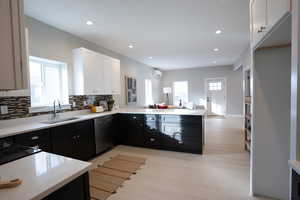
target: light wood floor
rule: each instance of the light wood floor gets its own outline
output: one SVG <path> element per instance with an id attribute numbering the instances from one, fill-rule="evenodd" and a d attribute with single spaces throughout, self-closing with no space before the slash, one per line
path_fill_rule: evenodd
<path id="1" fill-rule="evenodd" d="M 250 167 L 249 154 L 244 151 L 243 140 L 243 121 L 239 118 L 210 118 L 206 120 L 206 140 L 205 151 L 203 155 L 190 154 L 155 150 L 125 146 L 119 146 L 92 161 L 94 166 L 108 159 L 112 156 L 118 154 L 124 154 L 142 156 L 147 158 L 147 162 L 145 166 L 119 189 L 117 193 L 111 196 L 108 200 L 255 200 L 261 200 L 265 198 L 257 198 L 249 196 L 249 175 Z"/>

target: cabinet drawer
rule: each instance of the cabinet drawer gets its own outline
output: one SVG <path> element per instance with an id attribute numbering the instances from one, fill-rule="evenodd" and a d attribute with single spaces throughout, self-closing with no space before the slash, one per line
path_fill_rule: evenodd
<path id="1" fill-rule="evenodd" d="M 145 115 L 145 121 L 150 122 L 154 122 L 158 120 L 158 116 L 156 115 Z"/>
<path id="2" fill-rule="evenodd" d="M 161 115 L 160 120 L 163 123 L 178 123 L 201 124 L 202 122 L 202 116 L 192 116 L 176 115 Z"/>
<path id="3" fill-rule="evenodd" d="M 120 114 L 119 117 L 119 119 L 124 120 L 144 120 L 144 115 L 142 114 Z"/>
<path id="4" fill-rule="evenodd" d="M 160 130 L 163 135 L 167 135 L 171 137 L 173 137 L 176 135 L 191 137 L 202 137 L 201 131 L 202 133 L 202 127 L 200 126 L 188 125 L 190 126 L 185 125 L 168 123 L 162 123 L 161 126 L 161 130 Z"/>
<path id="5" fill-rule="evenodd" d="M 185 137 L 179 137 L 181 136 L 175 137 L 170 137 L 164 136 L 162 140 L 163 146 L 166 148 L 164 149 L 171 150 L 187 152 L 202 153 L 202 142 L 201 138 Z"/>
<path id="6" fill-rule="evenodd" d="M 9 146 L 9 144 L 12 144 L 13 142 L 13 137 L 8 137 L 6 138 L 1 138 L 0 141 L 0 149 L 1 149 L 5 148 Z"/>
<path id="7" fill-rule="evenodd" d="M 48 129 L 44 129 L 46 130 L 41 130 L 33 132 L 15 136 L 15 142 L 22 145 L 32 147 L 36 147 L 41 149 L 44 151 L 51 152 L 51 147 L 50 130 Z"/>

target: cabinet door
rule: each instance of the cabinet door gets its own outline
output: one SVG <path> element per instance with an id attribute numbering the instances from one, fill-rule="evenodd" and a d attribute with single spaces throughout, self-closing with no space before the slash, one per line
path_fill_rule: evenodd
<path id="1" fill-rule="evenodd" d="M 51 131 L 52 143 L 52 147 L 53 153 L 64 156 L 74 158 L 74 151 L 78 151 L 78 149 L 76 149 L 77 144 L 76 139 L 76 131 L 73 124 L 69 124 L 69 125 L 60 126 L 52 128 Z"/>
<path id="2" fill-rule="evenodd" d="M 111 83 L 113 78 L 112 79 L 113 75 L 112 62 L 112 58 L 103 55 L 104 70 L 103 74 L 104 72 L 103 82 L 105 90 L 105 94 L 112 94 L 112 87 Z"/>
<path id="3" fill-rule="evenodd" d="M 122 135 L 122 143 L 127 144 L 125 145 L 142 146 L 144 145 L 145 138 L 144 131 L 144 116 L 142 115 L 122 114 L 119 116 L 119 120 L 121 124 L 121 129 L 119 130 L 119 134 Z"/>
<path id="4" fill-rule="evenodd" d="M 91 51 L 85 50 L 83 50 L 84 54 L 84 59 L 83 63 L 84 71 L 84 86 L 85 94 L 88 95 L 100 95 L 105 94 L 104 80 L 103 72 L 104 74 L 103 60 L 101 55 Z"/>
<path id="5" fill-rule="evenodd" d="M 52 152 L 51 140 L 50 135 L 50 129 L 46 129 L 44 130 L 34 131 L 34 132 L 17 135 L 15 137 L 15 142 L 18 144 L 25 145 L 23 146 L 35 147 L 40 149 L 46 152 Z"/>
<path id="6" fill-rule="evenodd" d="M 260 40 L 262 38 L 267 26 L 267 0 L 252 0 L 251 5 L 251 19 L 252 23 L 251 27 L 252 31 L 252 42 L 254 45 L 258 43 Z"/>
<path id="7" fill-rule="evenodd" d="M 157 121 L 153 121 L 149 120 L 145 122 L 145 128 L 143 133 L 145 142 L 144 140 L 145 147 L 154 148 L 161 148 L 162 146 L 162 140 L 161 135 L 159 129 L 159 125 Z M 148 119 L 152 119 L 150 116 Z"/>
<path id="8" fill-rule="evenodd" d="M 271 27 L 277 23 L 284 15 L 290 11 L 290 0 L 268 0 L 268 27 Z"/>
<path id="9" fill-rule="evenodd" d="M 195 126 L 190 124 L 172 123 L 162 123 L 161 126 L 161 132 L 162 144 L 165 149 L 179 151 L 195 153 L 202 153 L 202 127 L 200 126 Z"/>
<path id="10" fill-rule="evenodd" d="M 112 59 L 112 68 L 111 85 L 111 91 L 112 93 L 110 94 L 120 94 L 121 83 L 120 76 L 121 78 L 120 67 L 120 60 L 114 59 Z"/>
<path id="11" fill-rule="evenodd" d="M 88 160 L 92 158 L 95 154 L 95 148 L 94 129 L 94 124 L 92 120 L 89 120 L 80 122 L 74 124 L 75 128 L 75 146 L 73 154 L 75 159 L 76 158 L 82 160 Z"/>
<path id="12" fill-rule="evenodd" d="M 69 199 L 84 200 L 90 200 L 89 180 L 89 176 L 88 173 L 85 173 L 85 174 L 77 178 L 51 194 L 44 198 L 42 199 L 45 200 L 65 200 Z"/>
<path id="13" fill-rule="evenodd" d="M 0 47 L 1 51 L 0 58 L 0 89 L 23 89 L 27 88 L 27 63 L 25 43 L 25 32 L 23 15 L 23 0 L 16 1 L 8 0 L 0 0 L 0 24 L 1 28 Z"/>

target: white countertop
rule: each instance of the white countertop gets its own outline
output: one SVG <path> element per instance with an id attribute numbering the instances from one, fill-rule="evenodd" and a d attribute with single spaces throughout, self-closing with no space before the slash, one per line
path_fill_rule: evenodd
<path id="1" fill-rule="evenodd" d="M 294 160 L 289 160 L 288 162 L 290 167 L 295 170 L 299 175 L 300 173 L 300 161 Z"/>
<path id="2" fill-rule="evenodd" d="M 61 187 L 87 172 L 90 169 L 91 165 L 90 163 L 77 160 L 57 155 L 44 152 L 41 152 L 36 154 L 22 158 L 17 160 L 0 166 L 0 175 L 2 180 L 9 180 L 19 178 L 23 180 L 22 184 L 15 188 L 8 189 L 4 189 L 0 190 L 0 200 L 39 200 L 47 196 Z"/>
<path id="3" fill-rule="evenodd" d="M 183 115 L 200 116 L 205 115 L 205 110 L 199 110 L 177 109 L 150 109 L 128 108 L 122 108 L 117 110 L 101 113 L 91 113 L 87 111 L 61 113 L 61 118 L 68 117 L 77 117 L 78 119 L 53 124 L 49 124 L 41 123 L 48 120 L 46 115 L 35 117 L 11 120 L 7 120 L 3 122 L 0 122 L 0 138 L 16 135 L 20 134 L 34 131 L 63 125 L 77 122 L 96 118 L 119 113 L 134 114 L 154 114 L 177 115 Z"/>

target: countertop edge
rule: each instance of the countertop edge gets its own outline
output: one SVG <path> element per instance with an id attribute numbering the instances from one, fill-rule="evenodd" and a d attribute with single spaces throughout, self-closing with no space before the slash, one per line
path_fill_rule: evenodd
<path id="1" fill-rule="evenodd" d="M 146 110 L 144 111 L 123 110 L 115 110 L 117 111 L 112 111 L 100 113 L 93 113 L 81 115 L 78 116 L 78 119 L 52 124 L 48 124 L 39 122 L 36 122 L 32 123 L 33 128 L 24 128 L 20 127 L 20 130 L 5 130 L 10 128 L 6 128 L 0 129 L 0 140 L 2 138 L 3 138 L 17 135 L 35 131 L 51 128 L 65 125 L 83 121 L 92 119 L 99 118 L 111 115 L 120 114 L 138 114 L 167 115 L 172 115 L 193 116 L 204 116 L 206 111 L 202 111 L 198 113 L 179 113 L 173 112 L 175 113 L 165 112 L 167 113 L 159 112 L 151 112 Z"/>
<path id="2" fill-rule="evenodd" d="M 56 184 L 55 186 L 51 187 L 45 191 L 41 192 L 38 194 L 33 198 L 30 200 L 41 200 L 54 192 L 58 190 L 67 184 L 71 182 L 82 175 L 89 171 L 91 169 L 92 165 L 90 162 L 86 167 L 74 174 L 68 178 Z"/>
<path id="3" fill-rule="evenodd" d="M 290 167 L 294 170 L 299 174 L 300 174 L 300 161 L 294 160 L 289 160 L 288 162 Z"/>

